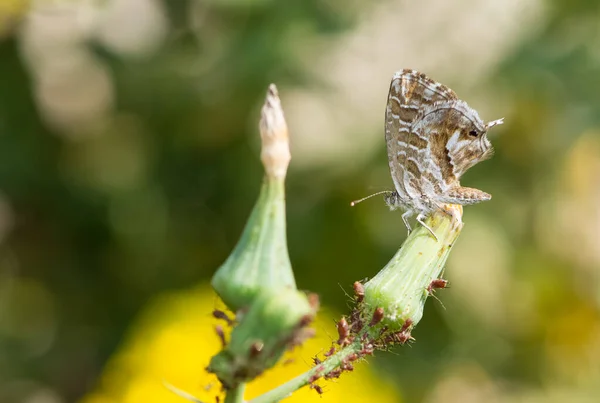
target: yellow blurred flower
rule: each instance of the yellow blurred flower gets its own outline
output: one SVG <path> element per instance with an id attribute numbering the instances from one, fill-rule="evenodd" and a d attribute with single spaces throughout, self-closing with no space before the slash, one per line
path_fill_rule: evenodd
<path id="1" fill-rule="evenodd" d="M 29 7 L 30 1 L 22 0 L 2 0 L 0 3 L 0 38 L 11 31 L 16 25 L 17 20 L 19 20 L 25 13 Z"/>
<path id="2" fill-rule="evenodd" d="M 79 403 L 182 403 L 187 401 L 163 387 L 163 380 L 195 396 L 206 403 L 213 403 L 221 393 L 219 384 L 214 375 L 206 373 L 205 369 L 210 359 L 222 347 L 213 327 L 219 322 L 211 316 L 214 309 L 224 310 L 221 302 L 207 285 L 187 291 L 159 296 L 145 311 L 133 326 L 130 334 L 120 349 L 108 363 L 95 389 Z M 319 381 L 325 392 L 321 397 L 313 390 L 305 388 L 293 394 L 286 402 L 362 402 L 366 401 L 397 402 L 401 400 L 395 387 L 372 372 L 366 363 L 356 365 L 354 373 L 345 373 L 339 380 Z M 326 351 L 337 336 L 334 324 L 335 316 L 325 310 L 321 310 L 314 324 L 318 335 L 284 357 L 280 364 L 247 386 L 245 399 L 253 398 L 310 369 L 313 355 Z"/>

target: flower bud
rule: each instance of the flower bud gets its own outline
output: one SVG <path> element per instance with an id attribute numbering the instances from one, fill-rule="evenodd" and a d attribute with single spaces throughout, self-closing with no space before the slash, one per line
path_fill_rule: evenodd
<path id="1" fill-rule="evenodd" d="M 234 250 L 225 262 L 217 271 L 212 279 L 212 285 L 227 306 L 234 311 L 249 306 L 258 295 L 268 290 L 285 288 L 289 290 L 295 290 L 296 286 L 287 248 L 285 212 L 285 196 L 284 181 L 288 163 L 290 159 L 287 128 L 275 86 L 271 84 L 263 107 L 260 125 L 262 144 L 262 160 L 265 167 L 265 176 L 259 197 L 239 241 Z"/>
<path id="2" fill-rule="evenodd" d="M 249 309 L 240 320 L 238 325 L 233 329 L 229 344 L 217 355 L 210 362 L 208 370 L 216 374 L 223 385 L 227 388 L 233 388 L 241 383 L 250 381 L 267 369 L 275 365 L 285 351 L 299 344 L 306 338 L 313 335 L 307 327 L 314 317 L 318 304 L 313 295 L 308 296 L 302 292 L 279 289 L 265 292 L 259 295 Z"/>
<path id="3" fill-rule="evenodd" d="M 424 226 L 420 226 L 413 231 L 401 248 L 382 270 L 364 285 L 364 298 L 358 309 L 362 310 L 360 316 L 365 319 L 366 323 L 370 321 L 375 325 L 370 334 L 377 334 L 384 329 L 387 333 L 392 334 L 399 332 L 404 334 L 395 337 L 410 337 L 410 329 L 418 323 L 422 317 L 426 299 L 430 294 L 432 288 L 430 284 L 440 276 L 449 253 L 462 228 L 462 206 L 448 205 L 445 211 L 438 211 L 427 219 L 426 224 L 436 233 L 437 241 Z M 380 313 L 380 307 L 383 311 L 383 319 L 375 321 L 374 314 Z"/>

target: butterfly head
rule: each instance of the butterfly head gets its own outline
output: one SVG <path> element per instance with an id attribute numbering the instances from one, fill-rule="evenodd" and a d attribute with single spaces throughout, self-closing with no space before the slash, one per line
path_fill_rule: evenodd
<path id="1" fill-rule="evenodd" d="M 485 124 L 478 115 L 476 111 L 467 106 L 465 102 L 459 101 L 462 105 L 458 105 L 450 111 L 447 128 L 448 140 L 446 144 L 446 149 L 449 158 L 454 169 L 454 174 L 457 179 L 470 168 L 479 162 L 486 160 L 492 157 L 494 150 L 487 136 L 488 130 L 492 127 L 503 123 L 502 119 L 496 120 Z"/>

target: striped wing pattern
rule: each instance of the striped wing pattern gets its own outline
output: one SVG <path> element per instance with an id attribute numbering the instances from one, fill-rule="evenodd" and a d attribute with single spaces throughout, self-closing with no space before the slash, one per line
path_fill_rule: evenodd
<path id="1" fill-rule="evenodd" d="M 431 149 L 433 141 L 445 141 L 445 139 L 435 139 L 436 133 L 434 127 L 429 130 L 414 130 L 414 124 L 425 108 L 437 102 L 458 100 L 457 95 L 449 88 L 428 78 L 423 74 L 413 70 L 402 70 L 394 75 L 390 87 L 386 111 L 385 128 L 388 156 L 391 174 L 397 193 L 397 202 L 406 209 L 420 212 L 428 210 L 433 206 L 426 206 L 435 195 L 440 195 L 447 189 L 442 189 L 445 183 L 440 166 L 436 158 L 432 158 Z"/>

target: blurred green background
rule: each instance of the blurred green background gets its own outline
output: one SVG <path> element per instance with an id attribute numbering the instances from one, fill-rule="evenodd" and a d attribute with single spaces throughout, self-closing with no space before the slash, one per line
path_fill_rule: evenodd
<path id="1" fill-rule="evenodd" d="M 153 297 L 207 282 L 235 245 L 258 193 L 262 175 L 259 153 L 258 116 L 268 83 L 278 84 L 291 135 L 292 161 L 287 182 L 289 250 L 300 288 L 318 292 L 324 305 L 345 313 L 352 282 L 374 275 L 400 246 L 406 234 L 399 212 L 390 212 L 379 198 L 350 209 L 349 201 L 391 187 L 382 123 L 388 86 L 394 71 L 413 67 L 450 86 L 488 121 L 505 116 L 505 124 L 492 132 L 496 157 L 471 169 L 462 183 L 493 194 L 491 202 L 465 208 L 465 227 L 445 270 L 452 287 L 429 301 L 424 319 L 413 334 L 418 342 L 371 359 L 374 368 L 397 385 L 405 402 L 597 402 L 600 391 L 600 9 L 595 0 L 456 0 L 389 1 L 295 0 L 162 0 L 36 1 L 3 0 L 0 4 L 0 402 L 74 402 L 94 387 L 107 361 L 122 342 L 136 317 Z M 38 390 L 51 391 L 41 400 L 32 400 Z"/>

